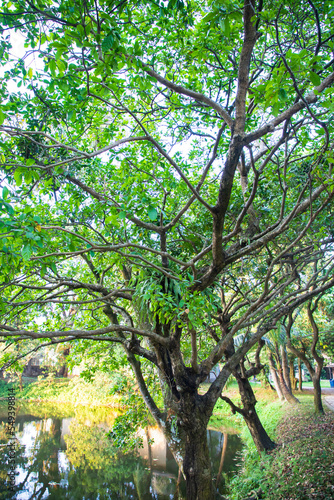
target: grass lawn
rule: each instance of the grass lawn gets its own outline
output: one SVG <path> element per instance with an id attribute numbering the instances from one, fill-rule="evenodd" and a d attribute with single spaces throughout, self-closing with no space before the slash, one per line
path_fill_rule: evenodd
<path id="1" fill-rule="evenodd" d="M 321 380 L 320 382 L 321 388 L 330 388 L 330 384 L 329 380 Z M 313 384 L 310 380 L 309 382 L 303 382 L 302 387 L 303 388 L 313 388 Z"/>

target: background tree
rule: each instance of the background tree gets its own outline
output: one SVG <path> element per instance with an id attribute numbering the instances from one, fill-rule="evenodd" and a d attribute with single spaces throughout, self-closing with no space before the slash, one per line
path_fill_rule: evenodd
<path id="1" fill-rule="evenodd" d="M 110 352 L 119 344 L 133 369 L 143 397 L 158 425 L 163 429 L 186 478 L 188 499 L 214 498 L 205 428 L 230 372 L 236 369 L 246 353 L 288 313 L 334 285 L 329 233 L 311 230 L 316 220 L 332 211 L 333 120 L 333 29 L 331 21 L 332 1 L 291 1 L 286 4 L 257 1 L 185 4 L 180 0 L 162 4 L 152 2 L 72 1 L 20 1 L 1 5 L 3 65 L 1 123 L 2 218 L 1 222 L 2 320 L 0 335 L 17 343 L 31 338 L 52 343 L 71 342 L 89 347 L 89 341 L 103 343 Z M 158 371 L 167 413 L 157 405 L 146 383 L 150 364 Z M 223 359 L 221 373 L 203 396 L 197 390 L 215 365 Z M 245 341 L 227 361 L 224 354 L 235 335 L 243 332 Z M 14 30 L 24 41 L 27 50 L 18 60 L 12 52 Z M 321 248 L 325 262 L 322 272 L 312 270 L 313 259 Z M 62 320 L 63 307 L 76 310 L 72 327 Z"/>
<path id="2" fill-rule="evenodd" d="M 280 399 L 288 402 L 291 404 L 295 404 L 299 402 L 297 398 L 293 394 L 288 362 L 287 345 L 287 340 L 284 328 L 278 324 L 278 328 L 269 335 L 266 336 L 266 342 L 269 366 L 270 371 L 274 384 L 275 388 Z"/>
<path id="3" fill-rule="evenodd" d="M 319 295 L 313 304 L 312 301 L 308 302 L 306 306 L 307 315 L 311 329 L 312 335 L 311 339 L 309 341 L 309 356 L 306 348 L 305 341 L 299 338 L 300 347 L 298 348 L 293 341 L 292 330 L 295 319 L 292 312 L 289 315 L 288 322 L 286 326 L 287 342 L 288 347 L 292 353 L 296 355 L 305 365 L 310 375 L 313 384 L 314 392 L 314 403 L 316 412 L 320 413 L 324 413 L 321 397 L 321 391 L 320 380 L 322 371 L 324 364 L 324 358 L 318 350 L 319 348 L 319 326 L 314 315 L 322 295 Z"/>

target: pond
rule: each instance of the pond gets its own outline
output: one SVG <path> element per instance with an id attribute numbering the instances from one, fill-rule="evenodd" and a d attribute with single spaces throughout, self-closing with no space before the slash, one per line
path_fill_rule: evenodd
<path id="1" fill-rule="evenodd" d="M 108 435 L 117 414 L 108 408 L 92 409 L 85 407 L 74 408 L 25 403 L 18 406 L 15 424 L 15 484 L 14 491 L 9 490 L 9 456 L 8 437 L 6 433 L 7 417 L 7 406 L 0 405 L 1 479 L 0 492 L 0 500 L 57 499 L 86 500 L 108 500 L 123 499 L 150 500 L 185 499 L 184 481 L 160 430 L 155 427 L 148 427 L 140 431 L 141 445 L 133 450 L 123 451 L 115 447 Z M 208 440 L 214 473 L 218 480 L 220 492 L 225 493 L 225 480 L 235 473 L 242 444 L 240 439 L 237 435 L 208 430 Z"/>

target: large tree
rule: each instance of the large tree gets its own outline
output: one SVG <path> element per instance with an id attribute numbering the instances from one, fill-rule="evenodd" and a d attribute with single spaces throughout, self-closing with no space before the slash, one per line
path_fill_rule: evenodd
<path id="1" fill-rule="evenodd" d="M 23 0 L 2 3 L 2 106 L 0 111 L 2 192 L 1 208 L 2 334 L 5 343 L 36 339 L 42 343 L 73 342 L 73 352 L 97 342 L 112 353 L 113 345 L 121 345 L 135 373 L 141 393 L 156 422 L 165 432 L 171 449 L 184 471 L 189 500 L 214 498 L 205 428 L 230 372 L 237 369 L 245 354 L 288 313 L 333 285 L 330 233 L 312 229 L 314 222 L 332 211 L 333 187 L 333 32 L 332 19 L 333 1 L 303 0 L 284 2 L 253 0 L 184 3 L 180 0 L 166 2 L 94 0 Z M 147 367 L 152 365 L 159 377 L 164 408 L 160 407 L 149 388 L 146 375 Z M 219 360 L 222 367 L 219 375 L 202 396 L 197 390 Z M 229 356 L 225 352 L 236 334 L 244 334 L 244 342 Z M 312 273 L 314 259 L 324 259 L 322 269 Z"/>

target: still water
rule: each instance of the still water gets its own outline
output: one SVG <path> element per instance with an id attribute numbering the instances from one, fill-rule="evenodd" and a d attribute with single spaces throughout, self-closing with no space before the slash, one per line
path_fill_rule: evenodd
<path id="1" fill-rule="evenodd" d="M 0 500 L 56 499 L 81 500 L 114 500 L 119 499 L 150 500 L 185 499 L 184 481 L 159 428 L 147 427 L 140 432 L 141 446 L 125 452 L 113 446 L 112 441 L 108 435 L 117 414 L 110 409 L 104 408 L 92 410 L 85 407 L 74 408 L 40 405 L 36 404 L 18 406 L 15 427 L 16 446 L 15 451 L 15 490 L 10 492 L 8 478 L 8 438 L 6 434 L 7 414 L 7 406 L 0 406 L 0 454 L 1 458 L 0 473 L 1 480 L 0 493 Z M 208 430 L 208 440 L 214 473 L 218 480 L 220 492 L 224 494 L 226 478 L 231 477 L 237 469 L 238 455 L 243 445 L 237 435 Z"/>

